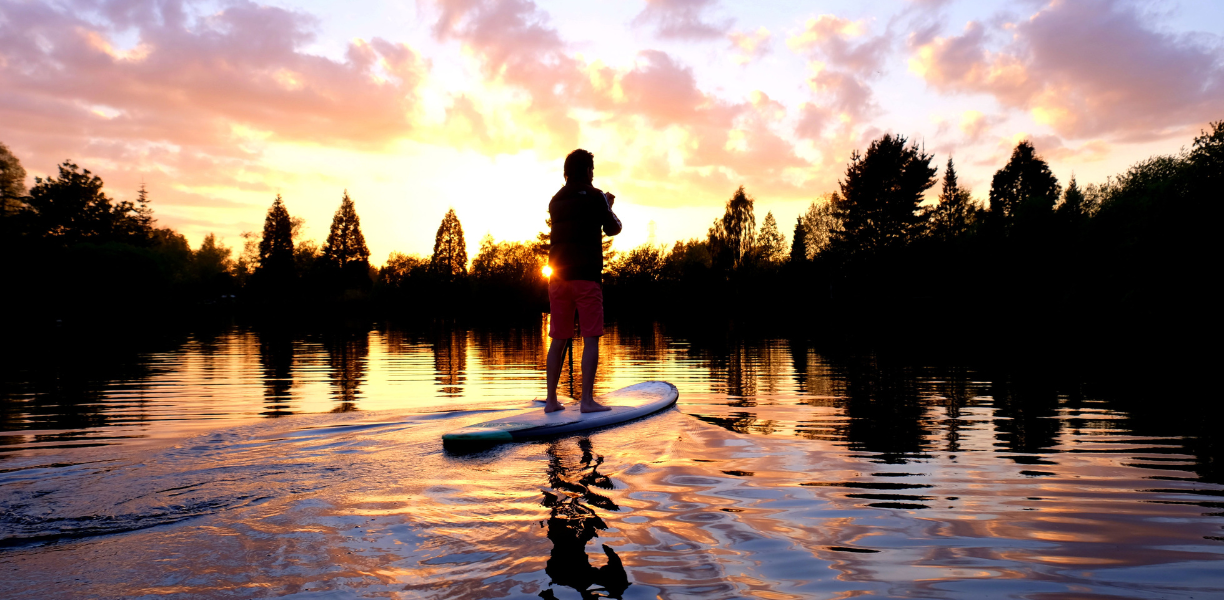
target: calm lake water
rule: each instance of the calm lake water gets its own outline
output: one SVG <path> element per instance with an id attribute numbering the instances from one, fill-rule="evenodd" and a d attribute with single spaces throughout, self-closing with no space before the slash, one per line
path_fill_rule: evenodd
<path id="1" fill-rule="evenodd" d="M 0 598 L 355 598 L 743 598 L 1224 598 L 1224 491 L 1203 442 L 1188 435 L 1196 398 L 1153 397 L 1150 402 L 1183 419 L 1153 419 L 1079 385 L 1066 389 L 1032 379 L 868 354 L 824 354 L 807 342 L 779 339 L 702 344 L 667 334 L 661 325 L 611 327 L 603 339 L 598 393 L 645 380 L 669 380 L 681 389 L 678 406 L 652 417 L 590 434 L 462 453 L 442 447 L 440 434 L 526 406 L 543 391 L 546 323 L 475 329 L 442 326 L 297 333 L 230 326 L 172 339 L 142 353 L 108 355 L 104 344 L 31 353 L 7 361 L 0 394 Z"/>

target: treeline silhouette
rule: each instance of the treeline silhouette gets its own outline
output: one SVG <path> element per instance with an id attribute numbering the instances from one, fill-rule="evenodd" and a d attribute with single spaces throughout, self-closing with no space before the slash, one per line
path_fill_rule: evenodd
<path id="1" fill-rule="evenodd" d="M 741 187 L 727 203 L 724 215 L 713 223 L 706 238 L 677 242 L 671 247 L 644 245 L 619 255 L 609 267 L 606 295 L 611 310 L 728 317 L 733 320 L 781 319 L 797 329 L 844 334 L 929 329 L 966 334 L 967 345 L 978 332 L 993 337 L 1083 334 L 1124 343 L 1125 347 L 1182 340 L 1214 323 L 1208 286 L 1219 264 L 1214 244 L 1224 172 L 1224 122 L 1214 123 L 1179 154 L 1149 158 L 1100 184 L 1081 187 L 1073 177 L 1063 188 L 1029 141 L 1019 142 L 1008 161 L 993 177 L 988 205 L 973 199 L 958 181 L 953 158 L 948 158 L 941 182 L 931 155 L 899 135 L 886 134 L 852 156 L 837 190 L 816 201 L 797 220 L 787 249 L 771 213 L 756 229 L 752 200 Z M 939 184 L 938 203 L 923 203 L 924 193 Z"/>
<path id="2" fill-rule="evenodd" d="M 142 185 L 135 202 L 117 201 L 104 194 L 102 178 L 68 160 L 60 165 L 56 176 L 36 179 L 33 188 L 24 188 L 26 173 L 19 160 L 0 143 L 0 244 L 6 257 L 0 277 L 10 289 L 4 300 L 6 307 L 32 318 L 72 319 L 79 321 L 121 321 L 161 313 L 190 312 L 203 307 L 232 306 L 272 314 L 304 308 L 323 308 L 331 312 L 375 308 L 456 315 L 475 307 L 494 312 L 537 311 L 547 308 L 546 277 L 541 270 L 547 259 L 546 242 L 498 242 L 487 236 L 469 266 L 463 229 L 453 209 L 442 218 L 432 256 L 424 257 L 393 252 L 382 269 L 373 268 L 354 202 L 345 190 L 324 244 L 302 238 L 303 219 L 291 215 L 283 198 L 278 194 L 267 212 L 262 232 L 243 233 L 243 247 L 236 252 L 209 234 L 195 250 L 176 230 L 157 226 L 147 189 Z"/>
<path id="3" fill-rule="evenodd" d="M 795 221 L 789 243 L 771 212 L 757 225 L 753 198 L 740 186 L 703 238 L 678 241 L 670 246 L 647 244 L 616 253 L 605 239 L 607 311 L 615 315 L 782 320 L 797 327 L 844 332 L 930 326 L 991 334 L 1082 333 L 1128 340 L 1161 340 L 1171 332 L 1198 331 L 1211 321 L 1206 286 L 1218 264 L 1213 244 L 1224 165 L 1224 122 L 1215 122 L 1179 154 L 1149 158 L 1101 184 L 1082 187 L 1073 178 L 1063 187 L 1029 141 L 1022 141 L 992 179 L 988 206 L 960 186 L 951 156 L 939 177 L 934 157 L 900 135 L 886 134 L 852 156 L 836 190 L 818 199 Z M 363 306 L 432 316 L 547 311 L 548 222 L 534 241 L 515 242 L 483 238 L 478 254 L 469 262 L 462 225 L 452 209 L 441 219 L 431 256 L 392 253 L 382 268 L 373 268 L 354 204 L 345 191 L 324 245 L 301 239 L 302 220 L 291 215 L 279 195 L 268 210 L 262 233 L 247 233 L 237 254 L 210 235 L 194 250 L 180 233 L 157 226 L 143 186 L 135 202 L 115 201 L 103 194 L 101 178 L 69 161 L 26 191 L 24 169 L 6 148 L 0 146 L 3 239 L 8 302 L 30 313 L 118 318 L 132 310 L 226 304 L 281 310 L 299 305 Z M 923 202 L 928 190 L 938 186 L 938 203 Z"/>

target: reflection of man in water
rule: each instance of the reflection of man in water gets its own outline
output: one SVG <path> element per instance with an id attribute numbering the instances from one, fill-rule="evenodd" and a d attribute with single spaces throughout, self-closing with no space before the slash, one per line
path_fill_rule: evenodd
<path id="1" fill-rule="evenodd" d="M 602 232 L 612 236 L 621 232 L 621 223 L 612 210 L 615 196 L 593 187 L 593 154 L 579 148 L 568 155 L 564 164 L 565 184 L 552 199 L 549 206 L 551 223 L 549 264 L 552 270 L 549 285 L 550 310 L 551 314 L 549 335 L 552 339 L 547 358 L 547 384 L 546 413 L 565 409 L 557 400 L 556 390 L 567 341 L 573 338 L 575 310 L 583 338 L 581 413 L 611 410 L 594 401 L 593 389 L 599 358 L 598 340 L 603 333 L 603 301 L 601 283 L 603 263 Z"/>
<path id="2" fill-rule="evenodd" d="M 589 438 L 583 438 L 578 442 L 583 452 L 581 464 L 574 469 L 565 465 L 557 444 L 549 446 L 549 484 L 559 494 L 545 493 L 543 504 L 551 509 L 548 525 L 548 536 L 554 545 L 545 569 L 551 580 L 550 585 L 563 585 L 579 591 L 584 599 L 604 597 L 619 598 L 630 584 L 621 560 L 614 550 L 606 545 L 601 546 L 608 562 L 603 567 L 593 568 L 586 553 L 586 544 L 608 526 L 587 504 L 615 512 L 619 507 L 609 498 L 591 490 L 591 486 L 612 490 L 612 483 L 608 477 L 597 472 L 603 458 L 594 456 Z M 556 599 L 551 589 L 546 589 L 538 595 L 547 600 Z M 601 586 L 595 589 L 589 589 L 592 585 Z"/>

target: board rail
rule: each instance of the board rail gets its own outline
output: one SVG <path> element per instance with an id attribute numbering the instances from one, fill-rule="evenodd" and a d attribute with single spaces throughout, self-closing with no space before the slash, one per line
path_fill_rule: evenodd
<path id="1" fill-rule="evenodd" d="M 545 413 L 538 407 L 517 410 L 514 414 L 487 422 L 475 424 L 444 434 L 441 439 L 448 444 L 492 444 L 543 438 L 597 429 L 629 422 L 651 415 L 674 405 L 678 398 L 678 389 L 670 383 L 661 381 L 649 381 L 636 384 L 596 397 L 596 402 L 613 407 L 610 411 L 587 413 L 581 413 L 576 405 L 570 405 L 563 411 Z"/>

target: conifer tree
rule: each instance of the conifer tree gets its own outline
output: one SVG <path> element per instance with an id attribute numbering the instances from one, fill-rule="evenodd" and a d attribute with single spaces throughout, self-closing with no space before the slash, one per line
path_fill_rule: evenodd
<path id="1" fill-rule="evenodd" d="M 437 231 L 433 253 L 431 260 L 431 270 L 447 281 L 452 281 L 466 276 L 468 272 L 468 263 L 465 240 L 461 224 L 453 208 L 450 208 L 444 217 Z"/>
<path id="2" fill-rule="evenodd" d="M 340 206 L 334 215 L 327 239 L 322 251 L 323 259 L 331 266 L 363 272 L 368 271 L 369 251 L 360 228 L 360 219 L 356 212 L 354 203 L 345 189 Z M 357 267 L 349 265 L 361 265 Z"/>
<path id="3" fill-rule="evenodd" d="M 757 246 L 760 257 L 766 262 L 775 264 L 783 262 L 786 256 L 786 241 L 784 235 L 779 232 L 775 217 L 768 211 L 757 236 Z"/>
<path id="4" fill-rule="evenodd" d="M 971 225 L 977 208 L 973 203 L 969 191 L 960 187 L 954 165 L 953 158 L 949 157 L 945 171 L 942 189 L 939 198 L 939 205 L 935 208 L 932 219 L 932 228 L 935 236 L 946 241 L 966 233 Z"/>
<path id="5" fill-rule="evenodd" d="M 269 210 L 265 219 L 263 234 L 258 246 L 259 272 L 271 275 L 278 278 L 292 274 L 294 262 L 294 250 L 291 218 L 284 204 L 280 194 L 278 194 Z"/>
<path id="6" fill-rule="evenodd" d="M 842 224 L 836 240 L 852 253 L 869 252 L 907 242 L 914 227 L 920 222 L 919 207 L 925 191 L 934 185 L 935 168 L 930 165 L 932 157 L 900 135 L 887 134 L 871 143 L 866 153 L 853 152 L 844 179 L 839 183 L 841 195 L 835 206 L 835 214 Z"/>
<path id="7" fill-rule="evenodd" d="M 990 194 L 990 219 L 995 226 L 1005 231 L 1011 229 L 1017 222 L 1031 222 L 1039 220 L 1051 213 L 1060 195 L 1060 187 L 1057 180 L 1051 172 L 1047 163 L 1037 155 L 1031 142 L 1024 140 L 1017 145 L 1008 163 L 993 176 Z"/>
<path id="8" fill-rule="evenodd" d="M 940 203 L 951 201 L 960 190 L 957 176 L 954 165 L 953 157 L 949 156 L 945 171 L 942 189 L 941 188 Z"/>
<path id="9" fill-rule="evenodd" d="M 1091 216 L 1093 209 L 1091 203 L 1079 187 L 1073 174 L 1063 194 L 1063 198 L 1056 211 L 1064 220 L 1075 222 Z"/>
<path id="10" fill-rule="evenodd" d="M 153 211 L 150 206 L 147 188 L 143 181 L 142 181 L 137 198 L 137 204 L 134 213 L 135 218 L 141 228 L 147 229 L 151 229 L 154 222 Z"/>
<path id="11" fill-rule="evenodd" d="M 790 256 L 791 263 L 796 264 L 807 262 L 807 255 L 806 228 L 804 225 L 802 216 L 798 216 L 793 235 Z"/>

